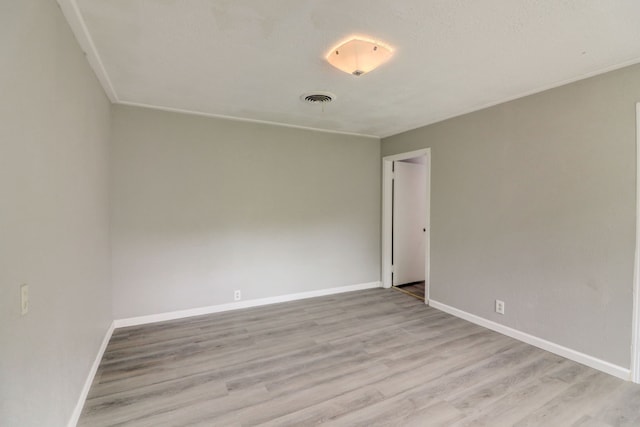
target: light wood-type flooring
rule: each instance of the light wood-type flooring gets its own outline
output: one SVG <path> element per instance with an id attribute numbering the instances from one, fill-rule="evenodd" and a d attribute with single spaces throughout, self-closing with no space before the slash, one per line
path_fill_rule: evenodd
<path id="1" fill-rule="evenodd" d="M 394 290 L 375 289 L 116 330 L 108 346 L 83 411 L 79 426 L 242 426 L 246 425 L 287 426 L 329 425 L 334 426 L 640 426 L 640 385 L 629 383 L 425 306 L 421 301 Z"/>
<path id="2" fill-rule="evenodd" d="M 400 291 L 419 299 L 423 301 L 425 300 L 425 281 L 417 282 L 407 284 L 394 286 L 393 289 Z"/>

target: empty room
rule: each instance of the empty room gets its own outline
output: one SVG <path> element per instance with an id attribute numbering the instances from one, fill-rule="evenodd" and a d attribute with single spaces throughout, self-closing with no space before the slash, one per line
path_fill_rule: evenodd
<path id="1" fill-rule="evenodd" d="M 397 0 L 110 0 L 3 0 L 0 11 L 0 427 L 149 426 L 640 426 L 640 150 L 640 2 L 633 0 Z"/>

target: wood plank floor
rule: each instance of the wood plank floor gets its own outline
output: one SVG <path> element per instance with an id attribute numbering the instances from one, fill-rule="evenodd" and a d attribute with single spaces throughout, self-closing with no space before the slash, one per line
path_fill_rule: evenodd
<path id="1" fill-rule="evenodd" d="M 324 425 L 339 426 L 640 426 L 640 386 L 618 379 L 425 306 L 421 301 L 394 290 L 375 289 L 116 330 L 107 348 L 82 413 L 79 426 L 242 426 L 246 425 L 289 426 Z"/>
<path id="2" fill-rule="evenodd" d="M 420 281 L 422 282 L 416 282 L 410 284 L 398 285 L 392 288 L 410 295 L 423 301 L 425 300 L 425 281 Z"/>

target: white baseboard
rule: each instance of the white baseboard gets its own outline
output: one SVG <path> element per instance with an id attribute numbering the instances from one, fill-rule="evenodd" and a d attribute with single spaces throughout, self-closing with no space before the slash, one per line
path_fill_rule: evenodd
<path id="1" fill-rule="evenodd" d="M 175 311 L 136 317 L 114 320 L 115 328 L 120 328 L 183 318 L 228 311 L 272 304 L 304 299 L 341 293 L 382 287 L 380 282 L 370 282 L 367 283 L 338 287 L 272 297 L 242 301 L 218 305 Z"/>
<path id="2" fill-rule="evenodd" d="M 630 369 L 625 368 L 580 352 L 543 339 L 495 322 L 464 311 L 447 305 L 431 299 L 428 304 L 432 307 L 486 328 L 521 341 L 566 358 L 614 376 L 629 381 L 631 378 Z"/>
<path id="3" fill-rule="evenodd" d="M 92 366 L 86 379 L 80 395 L 70 419 L 68 423 L 68 427 L 75 427 L 78 421 L 85 403 L 88 394 L 107 346 L 110 339 L 115 328 L 115 322 L 112 322 L 105 335 L 102 342 Z"/>

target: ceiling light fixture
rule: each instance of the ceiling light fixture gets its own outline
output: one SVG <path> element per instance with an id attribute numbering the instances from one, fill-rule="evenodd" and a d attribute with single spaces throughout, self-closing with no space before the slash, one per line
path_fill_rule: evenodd
<path id="1" fill-rule="evenodd" d="M 370 72 L 388 60 L 389 60 L 394 51 L 388 46 L 379 42 L 360 37 L 353 37 L 335 47 L 327 54 L 326 58 L 329 63 L 335 67 L 347 73 L 357 76 Z"/>

